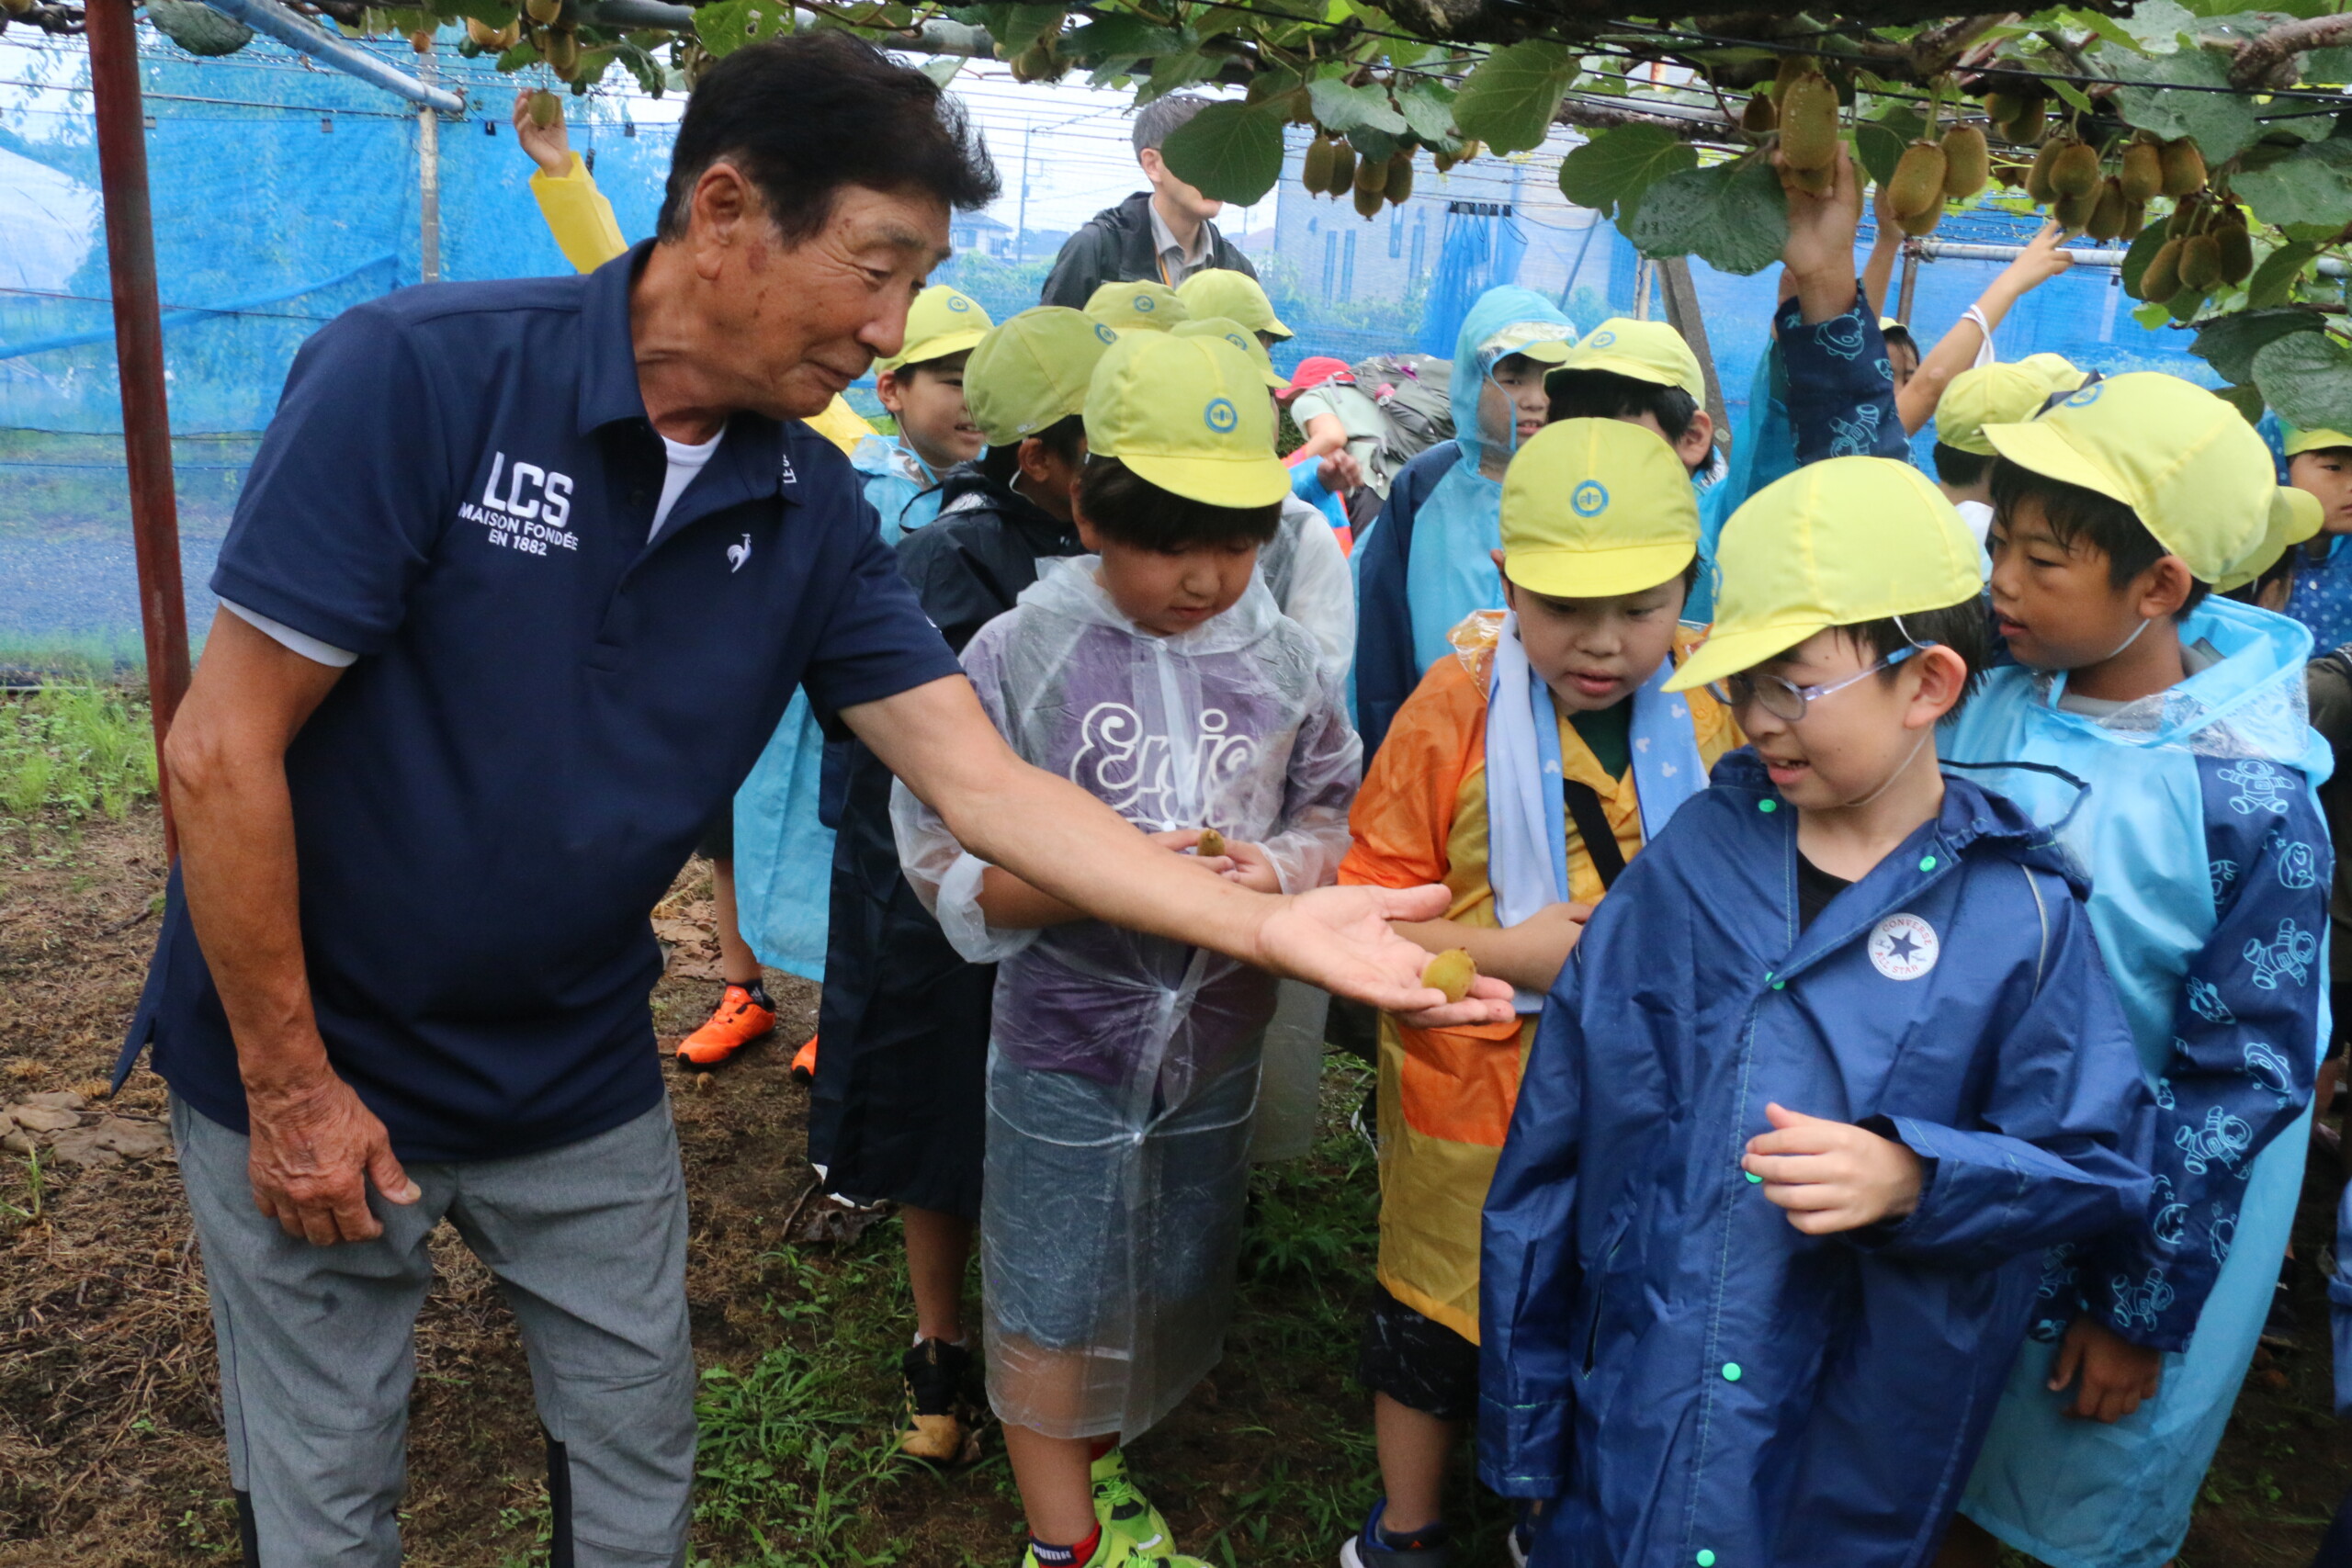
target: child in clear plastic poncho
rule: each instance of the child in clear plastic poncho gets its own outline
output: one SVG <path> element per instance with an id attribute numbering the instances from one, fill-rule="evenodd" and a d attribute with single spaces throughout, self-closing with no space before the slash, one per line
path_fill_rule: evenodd
<path id="1" fill-rule="evenodd" d="M 1274 978 L 1214 954 L 1088 920 L 962 851 L 938 818 L 900 786 L 892 806 L 904 871 L 967 959 L 997 962 L 981 1235 L 989 1388 L 1029 1515 L 1033 1564 L 1117 1564 L 1169 1551 L 1164 1522 L 1134 1490 L 1114 1445 L 1161 1420 L 1218 1359 L 1232 1300 L 1261 1038 L 1274 1008 Z M 1250 359 L 1218 339 L 1142 333 L 1121 340 L 1096 368 L 1085 412 L 1091 457 L 1080 490 L 1076 523 L 1093 555 L 1057 564 L 970 643 L 964 660 L 985 706 L 1020 755 L 1089 789 L 1177 853 L 1195 849 L 1204 828 L 1225 840 L 1201 868 L 1266 891 L 1298 891 L 1331 881 L 1349 842 L 1345 813 L 1358 778 L 1361 750 L 1314 638 L 1280 613 L 1253 569 L 1288 483 L 1272 448 L 1271 406 Z"/>

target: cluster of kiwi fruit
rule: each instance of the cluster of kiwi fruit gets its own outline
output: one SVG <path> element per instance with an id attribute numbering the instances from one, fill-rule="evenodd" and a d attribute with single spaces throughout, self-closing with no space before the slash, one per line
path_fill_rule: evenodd
<path id="1" fill-rule="evenodd" d="M 1793 57 L 1784 62 L 1770 91 L 1752 94 L 1742 115 L 1742 130 L 1758 140 L 1777 133 L 1783 182 L 1791 188 L 1818 195 L 1830 189 L 1841 141 L 1838 90 L 1812 61 Z M 1905 150 L 1887 188 L 1888 207 L 1905 233 L 1919 237 L 1932 231 L 1939 221 L 1946 202 L 1966 200 L 1984 188 L 1991 173 L 1990 149 L 1983 132 L 1974 126 L 1951 127 L 1940 139 L 1917 141 Z"/>
<path id="2" fill-rule="evenodd" d="M 581 50 L 575 23 L 564 0 L 523 0 L 519 13 L 502 28 L 493 28 L 476 18 L 466 18 L 467 39 L 459 52 L 467 54 L 502 54 L 526 39 L 557 78 L 571 83 L 578 78 Z"/>
<path id="3" fill-rule="evenodd" d="M 1306 150 L 1301 180 L 1308 194 L 1336 197 L 1351 192 L 1355 211 L 1366 220 L 1376 216 L 1385 205 L 1401 205 L 1412 195 L 1414 174 L 1414 148 L 1399 147 L 1388 160 L 1363 158 L 1347 140 L 1318 133 Z"/>
<path id="4" fill-rule="evenodd" d="M 2254 271 L 2255 261 L 2247 221 L 2244 210 L 2233 203 L 2216 200 L 2201 191 L 2181 200 L 2165 224 L 2165 238 L 2131 291 L 2135 297 L 2153 303 L 2169 301 L 2185 289 L 2205 297 L 2220 288 L 2244 285 Z"/>
<path id="5" fill-rule="evenodd" d="M 2140 131 L 2119 148 L 2111 169 L 2102 158 L 2100 149 L 2068 130 L 2041 142 L 2020 182 L 2029 199 L 2045 208 L 2063 229 L 2099 241 L 2133 241 L 2143 228 L 2148 203 L 2161 196 L 2183 201 L 2205 190 L 2207 168 L 2193 140 L 2185 138 L 2165 141 Z"/>

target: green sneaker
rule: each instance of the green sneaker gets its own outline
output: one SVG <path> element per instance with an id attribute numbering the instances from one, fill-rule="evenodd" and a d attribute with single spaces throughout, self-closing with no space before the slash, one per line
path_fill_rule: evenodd
<path id="1" fill-rule="evenodd" d="M 1091 1482 L 1095 1513 L 1107 1536 L 1117 1535 L 1131 1544 L 1136 1560 L 1182 1563 L 1193 1561 L 1176 1556 L 1171 1535 L 1161 1515 L 1136 1487 L 1128 1472 L 1122 1450 L 1115 1447 L 1091 1464 Z"/>
<path id="2" fill-rule="evenodd" d="M 1148 1563 L 1156 1568 L 1213 1568 L 1202 1559 L 1170 1553 L 1155 1558 L 1145 1556 L 1127 1537 L 1105 1528 L 1096 1551 L 1080 1568 L 1141 1568 Z M 1033 1550 L 1024 1550 L 1021 1568 L 1041 1568 Z"/>

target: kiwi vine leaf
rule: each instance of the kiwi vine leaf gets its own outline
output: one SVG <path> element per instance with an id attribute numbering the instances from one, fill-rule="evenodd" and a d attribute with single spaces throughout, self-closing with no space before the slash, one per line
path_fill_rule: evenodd
<path id="1" fill-rule="evenodd" d="M 507 72 L 543 66 L 577 94 L 616 67 L 654 94 L 688 91 L 716 57 L 796 27 L 844 28 L 918 60 L 943 84 L 968 59 L 1003 60 L 1021 82 L 1071 80 L 1149 99 L 1189 88 L 1228 100 L 1195 118 L 1163 149 L 1171 170 L 1217 198 L 1249 205 L 1291 175 L 1368 216 L 1410 194 L 1416 163 L 1444 172 L 1466 159 L 1525 158 L 1566 127 L 1558 181 L 1567 198 L 1610 215 L 1647 255 L 1693 254 L 1735 273 L 1769 266 L 1785 237 L 1784 181 L 1817 188 L 1826 174 L 1774 152 L 1844 148 L 1889 197 L 1903 196 L 1905 231 L 1923 237 L 1951 209 L 2042 210 L 2086 243 L 2129 245 L 2121 275 L 2143 322 L 2197 329 L 2199 351 L 2246 392 L 2298 421 L 2352 429 L 2352 338 L 2342 282 L 2352 223 L 2352 17 L 2314 0 L 2249 13 L 2227 0 L 2123 0 L 2031 13 L 1951 14 L 1948 0 L 1844 0 L 1838 11 L 1643 14 L 1588 0 L 1096 0 L 1087 5 L 930 6 L 856 0 L 723 0 L 659 8 L 639 0 L 447 0 L 387 9 L 351 0 L 293 0 L 351 33 L 410 33 L 463 20 L 462 52 L 492 55 Z M 150 16 L 165 31 L 181 21 L 178 0 L 157 0 Z M 194 39 L 217 52 L 236 39 Z M 1905 159 L 1924 142 L 1943 155 Z"/>

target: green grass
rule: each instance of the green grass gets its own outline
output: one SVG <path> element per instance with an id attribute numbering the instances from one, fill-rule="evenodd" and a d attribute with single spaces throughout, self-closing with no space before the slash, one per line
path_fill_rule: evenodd
<path id="1" fill-rule="evenodd" d="M 706 1368 L 697 1398 L 700 1436 L 695 1511 L 695 1568 L 857 1568 L 937 1562 L 1007 1568 L 1018 1559 L 1017 1498 L 998 1433 L 985 1433 L 981 1464 L 945 1475 L 897 1455 L 898 1364 L 912 1314 L 899 1226 L 885 1224 L 845 1248 L 781 1247 L 768 1256 L 766 1315 L 779 1342 L 744 1365 Z M 1240 1263 L 1240 1298 L 1215 1385 L 1137 1447 L 1138 1476 L 1155 1495 L 1185 1505 L 1182 1548 L 1220 1566 L 1323 1563 L 1361 1520 L 1377 1487 L 1367 1399 L 1351 1380 L 1376 1239 L 1377 1177 L 1369 1149 L 1344 1125 L 1370 1077 L 1353 1060 L 1327 1057 L 1322 1138 L 1310 1157 L 1256 1170 Z M 1465 1446 L 1452 1506 L 1471 1540 L 1466 1562 L 1499 1562 L 1506 1510 L 1470 1484 Z"/>
<path id="2" fill-rule="evenodd" d="M 60 683 L 0 700 L 0 827 L 24 824 L 54 812 L 74 824 L 96 816 L 118 819 L 134 801 L 155 793 L 156 773 L 153 737 L 144 701 L 119 687 L 95 683 Z"/>

